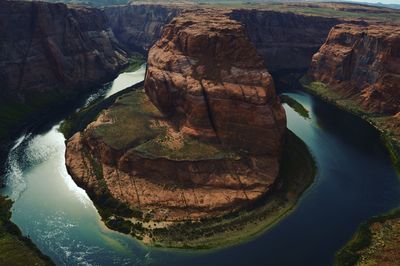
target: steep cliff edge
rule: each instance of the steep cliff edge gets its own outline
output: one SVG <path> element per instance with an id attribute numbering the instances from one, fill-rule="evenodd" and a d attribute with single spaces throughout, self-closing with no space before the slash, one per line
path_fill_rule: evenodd
<path id="1" fill-rule="evenodd" d="M 262 60 L 258 55 L 254 47 L 249 41 L 241 24 L 218 13 L 214 15 L 192 17 L 188 15 L 175 20 L 164 28 L 163 38 L 154 45 L 149 54 L 148 67 L 145 83 L 146 93 L 158 109 L 165 114 L 170 116 L 183 132 L 195 136 L 211 138 L 225 146 L 233 147 L 261 153 L 279 154 L 282 138 L 286 123 L 284 111 L 275 94 L 275 87 L 271 76 L 265 68 Z M 208 17 L 211 21 L 201 22 Z"/>
<path id="2" fill-rule="evenodd" d="M 55 265 L 50 258 L 41 253 L 41 252 L 33 243 L 29 238 L 24 236 L 17 226 L 11 221 L 11 210 L 13 202 L 9 199 L 0 196 L 0 261 L 2 265 L 24 265 L 51 266 Z"/>
<path id="3" fill-rule="evenodd" d="M 263 58 L 267 67 L 270 72 L 292 72 L 307 71 L 313 54 L 317 52 L 326 39 L 329 32 L 334 25 L 341 23 L 341 20 L 334 18 L 330 18 L 319 16 L 310 16 L 298 14 L 263 10 L 248 10 L 238 9 L 231 12 L 230 17 L 242 23 L 245 27 L 248 35 L 258 52 Z"/>
<path id="4" fill-rule="evenodd" d="M 79 7 L 70 7 L 64 4 L 53 4 L 40 2 L 0 1 L 0 36 L 1 40 L 0 69 L 0 79 L 1 87 L 0 96 L 2 125 L 0 127 L 0 137 L 9 133 L 9 126 L 27 117 L 27 113 L 32 113 L 57 101 L 64 99 L 65 95 L 81 93 L 89 88 L 112 79 L 116 74 L 127 62 L 126 53 L 121 49 L 112 32 L 105 15 L 101 10 Z"/>
<path id="5" fill-rule="evenodd" d="M 66 163 L 70 174 L 78 184 L 86 189 L 99 207 L 107 226 L 134 235 L 148 244 L 176 247 L 208 248 L 220 245 L 232 244 L 264 229 L 294 205 L 298 197 L 311 182 L 314 170 L 307 149 L 290 133 L 286 132 L 286 117 L 275 91 L 273 80 L 246 36 L 243 26 L 222 13 L 213 14 L 209 12 L 197 10 L 183 13 L 164 28 L 162 38 L 150 49 L 144 89 L 136 89 L 120 97 L 82 132 L 77 133 L 67 142 Z M 297 155 L 306 171 L 290 172 L 290 182 L 300 182 L 299 186 L 291 186 L 291 194 L 284 190 L 282 172 L 286 172 L 280 166 L 282 152 L 288 148 L 288 140 L 294 148 L 289 156 Z M 256 211 L 245 211 L 260 206 Z M 268 202 L 263 201 L 268 194 Z"/>
<path id="6" fill-rule="evenodd" d="M 335 25 L 343 22 L 339 19 L 317 16 L 313 16 L 265 10 L 245 9 L 233 9 L 221 6 L 220 10 L 227 13 L 230 18 L 238 21 L 245 26 L 247 34 L 259 53 L 263 58 L 267 67 L 270 72 L 291 71 L 306 71 L 311 61 L 312 55 L 316 53 L 325 40 L 330 30 Z M 128 49 L 135 51 L 147 51 L 161 35 L 162 27 L 182 12 L 199 8 L 193 5 L 183 5 L 132 4 L 125 6 L 108 7 L 104 9 L 110 21 L 114 32 L 119 41 Z M 212 12 L 216 12 L 217 8 L 213 7 Z"/>
<path id="7" fill-rule="evenodd" d="M 10 137 L 17 136 L 22 127 L 30 126 L 39 120 L 43 122 L 51 115 L 64 110 L 66 106 L 62 104 L 96 86 L 113 79 L 120 69 L 128 63 L 126 53 L 121 49 L 110 28 L 107 18 L 101 10 L 81 7 L 73 7 L 62 4 L 53 4 L 42 2 L 0 1 L 0 130 L 0 166 L 4 161 L 10 147 Z M 0 173 L 4 170 L 0 167 Z"/>
<path id="8" fill-rule="evenodd" d="M 0 59 L 1 80 L 3 97 L 16 97 L 21 100 L 25 100 L 27 93 L 45 92 L 54 91 L 67 92 L 72 90 L 79 91 L 108 80 L 127 62 L 125 52 L 121 49 L 112 32 L 104 13 L 97 9 L 78 7 L 70 7 L 64 4 L 52 4 L 40 2 L 17 2 L 1 1 L 0 6 L 0 16 L 2 27 L 0 32 L 2 53 Z"/>
<path id="9" fill-rule="evenodd" d="M 121 6 L 105 7 L 104 11 L 108 18 L 112 29 L 116 37 L 119 41 L 127 50 L 135 52 L 146 53 L 151 46 L 161 37 L 162 28 L 181 12 L 181 8 L 152 4 L 138 4 L 134 5 L 127 5 Z"/>
<path id="10" fill-rule="evenodd" d="M 387 25 L 381 24 L 364 26 L 345 24 L 339 24 L 332 29 L 325 43 L 314 56 L 307 76 L 302 79 L 303 85 L 314 93 L 342 108 L 364 118 L 381 131 L 383 140 L 388 149 L 396 170 L 400 174 L 400 61 L 400 29 L 398 25 Z M 361 224 L 351 240 L 345 246 L 340 249 L 336 255 L 335 265 L 395 265 L 398 260 L 400 222 L 398 209 L 380 217 L 375 217 Z"/>
<path id="11" fill-rule="evenodd" d="M 306 86 L 342 107 L 363 116 L 381 130 L 386 132 L 400 142 L 400 121 L 399 117 L 400 103 L 400 31 L 398 25 L 376 25 L 362 26 L 347 24 L 342 24 L 334 27 L 330 33 L 325 43 L 313 57 Z"/>

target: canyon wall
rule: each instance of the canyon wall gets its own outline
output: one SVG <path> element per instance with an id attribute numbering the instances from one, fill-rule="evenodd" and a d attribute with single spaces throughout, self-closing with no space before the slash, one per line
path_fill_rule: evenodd
<path id="1" fill-rule="evenodd" d="M 321 81 L 333 91 L 346 96 L 348 100 L 353 100 L 366 111 L 373 113 L 379 113 L 393 115 L 400 111 L 400 28 L 396 25 L 377 25 L 363 26 L 348 24 L 342 24 L 334 27 L 330 33 L 326 42 L 314 56 L 311 65 L 308 76 L 315 81 Z"/>
<path id="2" fill-rule="evenodd" d="M 247 34 L 257 49 L 258 53 L 262 56 L 268 69 L 270 72 L 285 71 L 303 71 L 307 70 L 313 54 L 317 52 L 319 48 L 324 42 L 331 28 L 342 21 L 337 19 L 314 16 L 309 16 L 290 13 L 272 11 L 243 9 L 232 10 L 226 7 L 223 11 L 229 14 L 230 18 L 238 21 L 245 26 Z M 161 35 L 162 28 L 173 18 L 186 10 L 193 10 L 197 8 L 189 5 L 173 6 L 145 4 L 134 4 L 125 6 L 107 7 L 104 9 L 110 21 L 114 32 L 119 41 L 128 49 L 132 51 L 146 52 L 155 42 Z M 213 9 L 214 12 L 219 9 Z"/>
<path id="3" fill-rule="evenodd" d="M 20 103 L 31 100 L 30 97 L 40 92 L 59 92 L 66 93 L 82 91 L 90 87 L 110 80 L 127 61 L 125 52 L 121 49 L 113 34 L 106 17 L 101 10 L 81 7 L 70 7 L 64 4 L 53 4 L 41 2 L 24 2 L 0 1 L 0 82 L 2 86 L 0 94 L 1 99 L 17 99 Z"/>
<path id="4" fill-rule="evenodd" d="M 282 13 L 273 11 L 253 10 L 245 10 L 241 9 L 232 11 L 230 17 L 242 23 L 245 27 L 248 35 L 258 52 L 264 59 L 266 66 L 270 72 L 289 71 L 305 71 L 309 66 L 313 54 L 317 52 L 321 45 L 324 43 L 329 32 L 332 27 L 341 21 L 337 19 L 314 16 L 309 16 L 290 13 Z"/>
<path id="5" fill-rule="evenodd" d="M 142 5 L 132 5 L 109 7 L 105 7 L 104 10 L 110 22 L 110 24 L 116 37 L 123 46 L 128 50 L 143 53 L 147 53 L 147 51 L 161 35 L 162 27 L 181 12 L 181 8 L 160 5 L 144 4 Z"/>
<path id="6" fill-rule="evenodd" d="M 107 18 L 101 10 L 81 7 L 71 7 L 64 4 L 54 4 L 42 2 L 0 1 L 0 165 L 4 162 L 11 144 L 10 137 L 16 137 L 22 127 L 35 125 L 39 120 L 43 121 L 52 117 L 56 113 L 62 112 L 69 107 L 64 105 L 68 96 L 82 94 L 91 88 L 113 79 L 121 68 L 128 63 L 128 59 L 115 38 L 108 22 Z M 4 168 L 0 167 L 0 175 Z"/>

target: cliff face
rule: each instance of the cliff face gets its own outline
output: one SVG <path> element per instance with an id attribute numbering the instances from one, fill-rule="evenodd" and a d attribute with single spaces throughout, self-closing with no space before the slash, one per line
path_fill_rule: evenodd
<path id="1" fill-rule="evenodd" d="M 400 111 L 400 30 L 398 26 L 379 25 L 361 26 L 345 24 L 341 24 L 333 28 L 328 37 L 327 41 L 313 57 L 309 73 L 309 77 L 313 80 L 320 81 L 327 85 L 332 90 L 347 95 L 348 99 L 352 99 L 369 112 L 373 113 L 394 114 Z"/>
<path id="2" fill-rule="evenodd" d="M 106 110 L 82 132 L 74 135 L 67 143 L 66 161 L 70 173 L 77 182 L 99 198 L 105 193 L 104 186 L 114 198 L 146 213 L 150 213 L 155 221 L 178 221 L 219 216 L 241 208 L 258 200 L 269 191 L 278 174 L 281 148 L 286 126 L 285 112 L 275 94 L 273 82 L 261 59 L 245 35 L 243 26 L 222 14 L 197 11 L 186 13 L 175 19 L 164 28 L 162 38 L 149 50 L 148 71 L 145 82 L 145 91 L 139 90 L 129 93 L 118 99 L 114 106 Z"/>
<path id="3" fill-rule="evenodd" d="M 269 71 L 273 72 L 282 71 L 304 71 L 308 68 L 313 54 L 317 52 L 320 47 L 324 42 L 331 28 L 335 25 L 341 23 L 339 19 L 301 15 L 290 13 L 271 11 L 239 9 L 241 10 L 233 10 L 225 9 L 230 18 L 238 21 L 244 25 L 248 36 L 257 49 L 258 53 L 262 56 Z M 119 41 L 129 50 L 143 52 L 148 50 L 161 36 L 162 28 L 175 17 L 185 10 L 195 9 L 193 6 L 169 6 L 144 4 L 142 5 L 133 5 L 110 7 L 104 9 L 110 21 L 114 32 Z"/>
<path id="4" fill-rule="evenodd" d="M 124 47 L 130 51 L 145 52 L 154 44 L 154 42 L 160 38 L 163 26 L 180 13 L 182 9 L 159 5 L 146 4 L 142 5 L 132 5 L 109 7 L 103 8 L 109 20 L 115 36 Z"/>
<path id="5" fill-rule="evenodd" d="M 283 13 L 271 11 L 255 10 L 233 10 L 230 17 L 244 24 L 248 35 L 258 52 L 264 59 L 266 66 L 270 72 L 289 71 L 305 71 L 309 66 L 313 54 L 317 52 L 321 45 L 324 43 L 329 32 L 332 27 L 340 22 L 338 19 L 313 16 L 308 16 L 290 13 Z"/>
<path id="6" fill-rule="evenodd" d="M 2 99 L 17 99 L 20 103 L 29 99 L 30 95 L 39 92 L 64 92 L 79 91 L 108 80 L 127 62 L 125 52 L 121 50 L 109 26 L 105 15 L 99 10 L 80 7 L 69 7 L 64 4 L 52 4 L 41 2 L 22 2 L 0 1 L 0 37 L 1 41 L 0 68 L 0 82 L 2 86 L 0 94 Z"/>
<path id="7" fill-rule="evenodd" d="M 275 94 L 274 84 L 271 76 L 265 68 L 262 60 L 246 36 L 242 25 L 234 20 L 230 20 L 221 14 L 203 16 L 199 15 L 195 16 L 187 15 L 175 19 L 165 27 L 163 36 L 152 48 L 149 54 L 148 69 L 145 84 L 146 92 L 152 101 L 164 114 L 173 116 L 182 130 L 188 134 L 213 138 L 224 145 L 253 151 L 268 152 L 272 154 L 278 154 L 282 136 L 286 125 L 285 114 Z M 201 21 L 207 19 L 211 21 Z"/>

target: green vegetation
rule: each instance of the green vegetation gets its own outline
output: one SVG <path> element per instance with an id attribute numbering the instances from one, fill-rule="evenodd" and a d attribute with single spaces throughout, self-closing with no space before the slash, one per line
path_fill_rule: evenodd
<path id="1" fill-rule="evenodd" d="M 141 214 L 144 219 L 137 219 L 143 222 L 137 222 L 112 214 L 105 218 L 106 224 L 111 228 L 118 231 L 130 234 L 140 240 L 146 238 L 148 244 L 158 247 L 178 248 L 187 249 L 212 249 L 224 247 L 248 240 L 260 234 L 272 226 L 295 208 L 297 202 L 303 193 L 313 182 L 316 171 L 315 163 L 305 144 L 291 132 L 288 131 L 279 177 L 277 182 L 271 192 L 258 202 L 251 204 L 240 210 L 229 213 L 224 216 L 173 224 L 168 226 L 153 228 L 144 227 L 142 223 L 150 221 L 151 216 L 145 219 L 147 215 Z"/>
<path id="2" fill-rule="evenodd" d="M 381 134 L 382 143 L 383 142 L 388 151 L 394 167 L 399 176 L 400 176 L 400 148 L 396 142 L 394 142 L 392 137 L 385 132 Z"/>
<path id="3" fill-rule="evenodd" d="M 46 0 L 49 2 L 62 2 L 70 4 L 86 5 L 94 7 L 98 7 L 114 5 L 119 5 L 128 4 L 129 0 L 61 0 L 63 1 L 57 0 Z"/>
<path id="4" fill-rule="evenodd" d="M 100 182 L 103 192 L 88 190 L 88 194 L 93 200 L 107 226 L 115 230 L 129 234 L 153 246 L 164 247 L 199 249 L 206 249 L 223 247 L 245 241 L 269 228 L 286 215 L 295 207 L 298 200 L 302 194 L 313 182 L 316 170 L 314 161 L 305 144 L 292 133 L 288 131 L 280 170 L 280 174 L 274 187 L 263 199 L 242 209 L 223 216 L 210 219 L 197 220 L 152 228 L 143 225 L 151 221 L 152 213 L 143 213 L 139 210 L 132 209 L 112 197 L 102 176 Z M 102 120 L 107 122 L 88 129 L 84 133 L 100 139 L 115 149 L 141 154 L 141 156 L 162 157 L 177 160 L 191 160 L 233 158 L 239 156 L 234 152 L 225 150 L 217 144 L 190 138 L 174 131 L 172 127 L 164 121 L 164 117 L 149 100 L 142 89 L 132 90 L 126 90 L 116 98 L 114 104 L 107 103 L 107 109 L 99 112 Z M 89 168 L 95 171 L 97 163 L 90 155 L 84 154 L 85 160 L 91 164 Z M 90 117 L 97 117 L 99 113 L 93 112 Z M 102 175 L 96 174 L 97 179 Z M 77 118 L 74 123 L 79 122 Z"/>
<path id="5" fill-rule="evenodd" d="M 306 119 L 310 119 L 309 111 L 301 104 L 297 101 L 291 97 L 287 95 L 281 95 L 280 98 L 282 103 L 286 103 L 287 104 L 296 112 L 301 116 Z"/>
<path id="6" fill-rule="evenodd" d="M 306 7 L 299 5 L 298 6 L 294 5 L 288 5 L 285 10 L 295 13 L 316 16 L 332 17 L 336 18 L 347 19 L 367 19 L 381 21 L 400 21 L 400 13 L 396 12 L 388 13 L 377 10 L 373 12 L 362 12 L 341 10 L 336 8 L 328 7 L 320 7 L 316 6 L 312 7 Z"/>
<path id="7" fill-rule="evenodd" d="M 107 115 L 108 120 L 112 121 L 112 123 L 104 123 L 94 128 L 92 132 L 90 132 L 94 137 L 101 138 L 106 144 L 115 149 L 118 150 L 126 149 L 136 144 L 145 142 L 155 137 L 163 131 L 163 128 L 158 124 L 152 125 L 151 122 L 152 118 L 162 118 L 162 114 L 157 109 L 147 98 L 143 90 L 136 90 L 124 94 L 117 99 L 112 107 L 104 111 Z"/>
<path id="8" fill-rule="evenodd" d="M 64 135 L 66 139 L 70 138 L 75 133 L 82 130 L 91 122 L 96 118 L 101 111 L 107 108 L 113 104 L 118 97 L 133 89 L 135 89 L 143 85 L 140 83 L 119 92 L 105 99 L 102 96 L 94 101 L 87 106 L 82 108 L 78 111 L 74 113 L 62 122 L 60 126 L 60 130 Z M 129 60 L 128 66 L 122 72 L 131 72 L 135 71 L 141 67 L 145 61 L 143 55 L 139 54 L 134 54 Z"/>
<path id="9" fill-rule="evenodd" d="M 0 197 L 0 265 L 22 265 L 20 266 L 29 265 L 54 265 L 49 258 L 41 253 L 34 245 L 29 238 L 24 237 L 16 225 L 10 221 L 12 201 L 1 196 Z"/>
<path id="10" fill-rule="evenodd" d="M 381 135 L 381 139 L 388 151 L 394 167 L 400 177 L 400 135 L 397 118 L 380 114 L 373 113 L 362 108 L 350 95 L 346 95 L 340 91 L 332 89 L 320 82 L 312 82 L 304 78 L 300 81 L 305 89 L 314 94 L 342 109 L 350 112 L 364 119 L 380 131 Z M 390 244 L 382 242 L 385 245 L 393 245 L 384 250 L 380 248 L 373 247 L 375 242 L 383 241 L 382 239 L 378 240 L 374 239 L 371 230 L 371 225 L 375 223 L 383 223 L 388 220 L 400 218 L 400 209 L 396 209 L 384 215 L 373 218 L 361 224 L 351 240 L 342 248 L 337 252 L 334 265 L 339 266 L 348 266 L 357 265 L 360 261 L 362 254 L 367 253 L 371 256 L 377 256 L 382 259 L 385 255 L 376 253 L 386 252 L 388 257 L 390 257 L 390 250 L 395 250 L 399 248 L 398 241 L 395 244 L 391 243 Z M 390 227 L 388 236 L 396 234 L 394 227 Z M 377 263 L 376 261 L 373 265 Z"/>
<path id="11" fill-rule="evenodd" d="M 153 158 L 166 158 L 174 160 L 194 160 L 211 159 L 234 158 L 239 157 L 234 152 L 227 150 L 216 144 L 185 136 L 171 136 L 167 131 L 174 131 L 170 126 L 163 122 L 163 116 L 147 97 L 143 89 L 139 89 L 134 91 L 128 92 L 117 98 L 113 106 L 104 111 L 106 115 L 106 119 L 112 121 L 112 123 L 104 123 L 96 127 L 90 132 L 95 138 L 100 138 L 109 146 L 117 150 L 129 150 L 134 153 L 140 153 L 142 157 Z"/>
<path id="12" fill-rule="evenodd" d="M 352 99 L 351 95 L 344 94 L 336 90 L 330 88 L 322 82 L 309 80 L 307 77 L 303 77 L 300 82 L 304 89 L 328 102 L 333 104 L 342 109 L 364 118 L 364 115 L 369 112 L 365 109 L 364 109 Z"/>
<path id="13" fill-rule="evenodd" d="M 164 134 L 160 134 L 157 138 L 148 141 L 134 148 L 134 151 L 139 153 L 143 156 L 149 158 L 166 158 L 172 160 L 214 160 L 228 158 L 238 158 L 239 156 L 235 152 L 224 149 L 218 145 L 204 141 L 200 141 L 194 138 L 189 137 L 185 136 L 182 141 L 178 145 L 178 147 L 174 147 L 170 145 L 168 145 L 169 141 L 174 141 Z"/>
<path id="14" fill-rule="evenodd" d="M 339 266 L 349 266 L 356 265 L 360 258 L 360 251 L 364 249 L 371 245 L 373 240 L 372 233 L 370 229 L 371 225 L 375 223 L 383 223 L 388 220 L 400 218 L 400 209 L 395 209 L 384 215 L 371 218 L 371 219 L 361 224 L 356 232 L 353 236 L 351 240 L 342 248 L 337 252 L 334 265 Z"/>
<path id="15" fill-rule="evenodd" d="M 400 128 L 398 119 L 391 116 L 373 113 L 365 109 L 350 96 L 352 95 L 347 95 L 337 90 L 329 88 L 328 86 L 321 82 L 315 81 L 311 81 L 304 76 L 300 81 L 300 82 L 304 89 L 341 109 L 349 112 L 360 117 L 365 120 L 380 131 L 382 140 L 387 149 L 392 160 L 393 165 L 400 177 Z"/>
<path id="16" fill-rule="evenodd" d="M 220 217 L 177 223 L 164 227 L 152 228 L 144 227 L 142 223 L 149 222 L 151 218 L 148 214 L 144 214 L 138 210 L 134 210 L 135 215 L 131 213 L 131 217 L 135 217 L 138 222 L 134 222 L 127 216 L 120 215 L 110 206 L 106 206 L 106 213 L 103 205 L 94 199 L 106 224 L 110 228 L 133 236 L 140 240 L 147 238 L 149 244 L 158 247 L 190 249 L 212 249 L 224 247 L 249 240 L 263 232 L 272 226 L 295 208 L 297 202 L 304 191 L 312 184 L 316 171 L 315 163 L 305 144 L 296 136 L 288 130 L 287 138 L 282 159 L 279 178 L 272 191 L 259 201 L 239 210 Z M 106 196 L 109 200 L 114 201 L 110 195 Z"/>
<path id="17" fill-rule="evenodd" d="M 250 205 L 244 209 L 227 214 L 221 217 L 196 221 L 175 224 L 164 228 L 158 228 L 148 231 L 144 230 L 143 235 L 151 235 L 151 245 L 162 247 L 190 249 L 212 249 L 224 247 L 249 240 L 263 232 L 272 226 L 295 208 L 297 202 L 303 193 L 313 182 L 316 171 L 315 163 L 305 144 L 296 136 L 292 132 L 288 131 L 286 142 L 282 159 L 279 178 L 271 192 L 258 202 Z"/>
<path id="18" fill-rule="evenodd" d="M 357 4 L 341 3 L 293 3 L 279 3 L 279 1 L 266 3 L 243 1 L 222 1 L 211 2 L 209 1 L 197 1 L 204 5 L 210 5 L 212 6 L 217 5 L 225 7 L 234 8 L 265 10 L 268 10 L 280 12 L 288 12 L 305 15 L 328 17 L 342 19 L 358 19 L 379 21 L 392 22 L 400 22 L 400 12 L 396 10 L 392 10 L 385 8 L 376 7 Z"/>
<path id="19" fill-rule="evenodd" d="M 138 53 L 136 53 L 132 55 L 131 56 L 129 59 L 129 61 L 128 66 L 121 72 L 133 72 L 139 69 L 146 61 L 145 62 L 145 58 L 142 54 Z"/>
<path id="20" fill-rule="evenodd" d="M 99 115 L 101 111 L 111 106 L 116 100 L 119 97 L 130 91 L 134 90 L 144 85 L 142 81 L 141 83 L 135 85 L 131 87 L 125 89 L 111 96 L 106 99 L 102 98 L 98 99 L 87 106 L 74 113 L 62 122 L 60 126 L 60 130 L 64 135 L 67 140 L 74 134 L 79 131 L 81 131 Z"/>
<path id="21" fill-rule="evenodd" d="M 69 104 L 76 99 L 78 95 L 82 97 L 82 92 L 67 93 L 55 90 L 54 91 L 40 92 L 26 92 L 25 95 L 24 100 L 12 98 L 8 99 L 0 99 L 0 139 L 5 139 L 11 136 L 24 125 L 29 125 L 32 121 L 43 120 L 52 115 L 54 115 L 54 113 L 49 114 L 49 110 L 60 110 L 60 105 Z M 123 71 L 128 72 L 136 70 L 145 62 L 144 57 L 140 54 L 134 54 L 129 60 L 127 68 Z M 65 124 L 63 130 L 67 133 L 72 130 L 70 125 Z M 87 111 L 91 111 L 89 107 Z M 76 120 L 80 120 L 77 116 Z"/>
<path id="22" fill-rule="evenodd" d="M 10 99 L 6 100 L 0 99 L 0 139 L 8 137 L 13 134 L 14 130 L 22 125 L 30 122 L 33 118 L 39 114 L 45 114 L 50 107 L 54 106 L 64 100 L 65 100 L 65 96 L 58 92 L 38 92 L 30 94 L 25 97 L 25 102 Z"/>

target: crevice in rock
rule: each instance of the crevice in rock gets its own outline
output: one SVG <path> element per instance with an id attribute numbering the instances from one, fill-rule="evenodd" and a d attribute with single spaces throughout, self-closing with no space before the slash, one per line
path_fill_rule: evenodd
<path id="1" fill-rule="evenodd" d="M 221 144 L 221 141 L 219 137 L 215 121 L 211 107 L 208 95 L 206 90 L 202 83 L 202 81 L 200 81 L 201 90 L 204 100 L 206 107 L 208 118 L 210 122 L 210 124 L 216 136 L 218 142 Z"/>
<path id="2" fill-rule="evenodd" d="M 142 207 L 141 206 L 140 199 L 137 187 L 135 178 L 134 176 L 130 174 L 129 176 L 130 178 L 131 183 L 135 190 L 136 195 L 138 204 L 138 208 Z"/>

